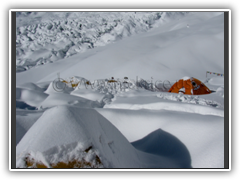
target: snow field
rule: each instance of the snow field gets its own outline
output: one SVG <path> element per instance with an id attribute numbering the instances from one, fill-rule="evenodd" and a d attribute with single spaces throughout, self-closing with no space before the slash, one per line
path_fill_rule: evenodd
<path id="1" fill-rule="evenodd" d="M 216 72 L 223 72 L 224 67 L 223 50 L 223 14 L 209 18 L 199 17 L 198 21 L 195 21 L 196 16 L 184 16 L 171 23 L 167 23 L 152 29 L 146 33 L 142 33 L 105 46 L 92 49 L 84 53 L 79 53 L 67 58 L 42 66 L 35 67 L 23 72 L 17 73 L 17 84 L 21 84 L 29 81 L 37 83 L 56 79 L 58 71 L 62 77 L 84 76 L 87 79 L 92 80 L 109 78 L 113 76 L 120 78 L 127 76 L 133 79 L 137 77 L 150 80 L 153 76 L 153 81 L 162 80 L 175 81 L 185 76 L 194 77 L 202 81 L 206 80 L 205 72 L 210 70 Z M 170 28 L 178 23 L 186 24 L 191 21 L 190 28 L 184 27 L 174 30 Z M 32 73 L 36 74 L 32 77 L 27 76 Z M 222 35 L 220 39 L 214 35 Z"/>
<path id="2" fill-rule="evenodd" d="M 115 22 L 117 16 L 107 13 L 102 16 L 93 13 L 83 14 L 84 25 L 74 20 L 78 15 L 74 13 L 64 14 L 53 13 L 52 20 L 45 13 L 29 14 L 17 14 L 22 24 L 18 24 L 17 53 L 16 93 L 16 104 L 17 168 L 26 168 L 26 157 L 34 159 L 35 163 L 32 167 L 38 162 L 49 168 L 58 163 L 67 163 L 75 160 L 85 162 L 84 168 L 219 168 L 224 168 L 224 77 L 206 77 L 206 71 L 212 71 L 222 73 L 224 69 L 223 48 L 223 13 L 163 13 L 161 18 L 157 19 L 154 13 L 137 15 L 133 12 L 129 15 L 123 13 L 119 16 L 124 19 L 119 22 Z M 171 84 L 182 78 L 194 77 L 200 80 L 214 92 L 208 95 L 194 96 L 166 93 L 168 86 L 163 89 L 156 86 L 155 81 L 161 87 L 166 79 Z M 78 30 L 90 32 L 74 38 Z M 102 32 L 104 27 L 104 34 L 99 35 L 95 42 L 94 39 L 95 32 Z M 139 34 L 118 41 L 114 40 L 137 33 Z M 80 80 L 89 81 L 89 84 L 77 84 Z M 136 24 L 137 19 L 149 19 Z M 119 24 L 111 30 L 112 22 Z M 100 159 L 101 163 L 96 162 L 96 156 Z M 65 81 L 56 83 L 59 78 Z M 116 82 L 110 82 L 112 76 Z M 138 84 L 136 78 L 143 81 Z M 81 40 L 80 45 L 75 42 Z M 93 48 L 91 42 L 95 43 Z M 38 40 L 38 45 L 34 39 Z"/>
<path id="3" fill-rule="evenodd" d="M 112 83 L 100 84 L 88 89 L 82 83 L 82 87 L 59 92 L 54 90 L 51 82 L 44 93 L 49 93 L 47 98 L 38 105 L 38 109 L 43 111 L 36 114 L 37 119 L 31 114 L 29 110 L 18 110 L 17 117 L 18 121 L 17 128 L 18 145 L 17 146 L 18 156 L 17 167 L 24 167 L 24 158 L 30 154 L 36 160 L 48 167 L 59 162 L 68 162 L 74 159 L 83 160 L 92 159 L 86 162 L 94 163 L 93 167 L 126 167 L 138 168 L 149 167 L 187 167 L 200 168 L 223 167 L 223 116 L 224 112 L 221 105 L 218 107 L 211 104 L 204 103 L 200 104 L 195 102 L 213 102 L 205 97 L 215 96 L 221 99 L 222 97 L 216 93 L 209 94 L 203 98 L 177 94 L 171 94 L 164 92 L 152 92 L 142 88 L 138 88 L 131 82 L 132 89 L 122 90 L 119 84 L 113 85 Z M 111 144 L 112 140 L 108 140 L 109 147 L 112 151 L 113 155 L 110 159 L 104 160 L 110 150 L 102 149 L 96 144 L 97 138 L 100 142 L 102 138 L 101 133 L 93 137 L 91 131 L 95 131 L 100 128 L 95 121 L 91 122 L 91 128 L 84 126 L 85 121 L 92 117 L 92 113 L 96 115 L 93 117 L 98 119 L 101 115 L 115 127 L 109 130 L 105 129 L 104 131 L 110 131 L 112 138 L 115 131 L 120 131 L 122 138 L 126 138 L 125 143 L 114 144 L 114 149 Z M 134 141 L 143 143 L 137 143 L 136 147 L 128 151 L 141 151 L 163 157 L 163 164 L 153 161 L 151 156 L 146 157 L 143 152 L 141 159 L 134 159 L 132 154 L 132 159 L 119 151 L 121 155 L 115 156 L 115 151 L 119 150 L 120 146 L 131 143 L 135 144 Z M 173 151 L 175 146 L 180 147 L 182 152 L 177 156 L 174 155 L 178 152 Z M 90 146 L 94 147 L 92 154 L 83 153 Z M 94 157 L 98 156 L 103 164 L 97 165 Z M 28 91 L 40 92 L 38 86 L 32 83 L 31 86 L 37 89 Z M 117 157 L 127 157 L 123 162 L 117 163 L 114 161 L 119 161 Z M 208 153 L 203 155 L 199 155 L 205 151 L 207 147 Z M 78 121 L 83 117 L 85 118 L 84 123 Z M 90 111 L 95 107 L 98 113 Z M 216 145 L 210 145 L 213 138 Z M 171 153 L 166 153 L 168 148 L 172 149 Z M 77 144 L 81 144 L 82 148 L 79 150 Z M 166 143 L 165 136 L 170 138 Z M 181 124 L 187 124 L 184 129 Z M 35 119 L 28 122 L 30 117 Z M 25 116 L 28 116 L 24 119 L 20 112 Z M 81 152 L 79 156 L 75 154 L 77 152 Z M 65 149 L 63 154 L 60 149 Z M 128 160 L 133 162 L 129 164 Z M 172 161 L 171 165 L 167 164 Z M 118 141 L 117 138 L 113 142 Z M 165 143 L 166 147 L 162 147 Z"/>

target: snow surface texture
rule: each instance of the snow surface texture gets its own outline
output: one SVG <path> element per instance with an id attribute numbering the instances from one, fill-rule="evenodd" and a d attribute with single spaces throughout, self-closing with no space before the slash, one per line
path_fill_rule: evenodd
<path id="1" fill-rule="evenodd" d="M 145 32 L 154 26 L 160 19 L 164 12 L 131 12 L 127 13 L 123 12 L 110 12 L 112 13 L 104 12 L 95 13 L 89 12 L 70 12 L 65 14 L 54 12 L 47 13 L 43 12 L 30 12 L 26 13 L 22 12 L 17 12 L 17 46 L 16 50 L 17 56 L 17 71 L 23 71 L 35 66 L 53 62 L 60 59 L 69 57 L 80 52 L 84 52 L 88 49 L 101 46 L 105 46 L 107 44 L 131 35 L 138 33 Z M 177 13 L 180 15 L 184 15 L 186 13 Z"/>
<path id="2" fill-rule="evenodd" d="M 206 77 L 206 71 L 212 71 L 222 73 L 224 69 L 223 48 L 223 13 L 192 13 L 139 12 L 71 13 L 39 13 L 17 13 L 17 51 L 25 53 L 17 53 L 16 118 L 16 134 L 17 168 L 26 168 L 26 158 L 30 155 L 35 161 L 43 163 L 47 167 L 60 162 L 68 162 L 74 160 L 83 160 L 98 168 L 224 168 L 224 77 Z M 186 78 L 196 77 L 214 92 L 210 94 L 198 96 L 168 93 L 168 89 L 179 79 Z M 99 157 L 101 164 L 96 164 L 95 158 Z M 39 66 L 40 62 L 53 62 Z M 88 154 L 84 151 L 92 146 Z M 81 32 L 81 36 L 76 35 Z"/>
<path id="3" fill-rule="evenodd" d="M 115 42 L 102 47 L 94 48 L 83 53 L 78 53 L 67 58 L 58 60 L 54 63 L 47 64 L 43 66 L 35 66 L 26 72 L 24 71 L 17 74 L 17 84 L 27 82 L 52 81 L 56 78 L 56 74 L 60 72 L 62 77 L 82 76 L 87 79 L 93 80 L 109 78 L 113 76 L 120 78 L 127 77 L 135 78 L 152 79 L 155 83 L 157 80 L 166 81 L 164 80 L 175 81 L 185 76 L 194 77 L 205 82 L 205 72 L 210 70 L 221 73 L 224 68 L 224 60 L 223 56 L 224 50 L 223 38 L 224 32 L 224 14 L 210 17 L 206 17 L 200 13 L 189 13 L 188 15 L 164 22 L 164 17 L 158 27 L 150 29 L 147 33 L 143 33 L 126 38 L 120 41 Z M 30 72 L 34 72 L 34 76 L 28 78 Z M 66 43 L 55 43 L 58 45 L 65 45 Z M 189 23 L 189 29 L 185 26 Z"/>

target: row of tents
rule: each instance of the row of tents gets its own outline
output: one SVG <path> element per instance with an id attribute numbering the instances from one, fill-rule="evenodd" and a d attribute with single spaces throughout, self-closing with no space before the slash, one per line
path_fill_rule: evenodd
<path id="1" fill-rule="evenodd" d="M 211 92 L 211 90 L 203 83 L 199 80 L 195 78 L 191 77 L 185 77 L 179 80 L 174 84 L 172 86 L 168 91 L 168 92 L 173 93 L 180 93 L 190 95 L 195 95 L 210 94 Z M 107 82 L 117 82 L 114 79 L 114 77 L 113 77 Z M 128 80 L 128 77 L 124 77 L 124 80 Z"/>
<path id="2" fill-rule="evenodd" d="M 211 92 L 211 90 L 203 83 L 199 80 L 195 78 L 191 77 L 185 77 L 179 80 L 171 86 L 171 87 L 168 91 L 168 92 L 173 93 L 180 93 L 188 95 L 193 95 L 210 94 Z M 108 82 L 118 82 L 115 80 L 113 76 Z M 79 84 L 77 83 L 73 84 L 71 80 L 70 82 L 73 88 Z M 84 82 L 88 85 L 91 85 L 90 81 L 88 81 Z M 129 77 L 124 77 L 124 79 L 127 83 L 128 78 Z M 68 84 L 69 82 L 65 80 L 61 82 L 63 82 Z"/>

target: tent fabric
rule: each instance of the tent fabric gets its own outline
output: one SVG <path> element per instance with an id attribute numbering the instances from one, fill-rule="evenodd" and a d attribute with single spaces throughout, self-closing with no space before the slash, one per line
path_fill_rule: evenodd
<path id="1" fill-rule="evenodd" d="M 181 79 L 174 84 L 173 85 L 169 90 L 168 92 L 173 93 L 181 93 L 190 95 L 194 95 L 209 94 L 211 93 L 210 89 L 206 86 L 199 80 L 195 78 L 191 77 L 193 78 L 185 79 L 187 80 Z"/>

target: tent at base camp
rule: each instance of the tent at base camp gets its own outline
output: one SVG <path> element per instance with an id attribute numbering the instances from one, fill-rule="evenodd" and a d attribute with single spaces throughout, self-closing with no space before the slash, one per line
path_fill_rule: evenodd
<path id="1" fill-rule="evenodd" d="M 199 80 L 195 78 L 191 77 L 192 78 L 186 77 L 185 77 L 181 79 L 174 84 L 173 85 L 169 90 L 168 92 L 175 93 L 181 93 L 190 95 L 194 95 L 209 94 L 211 93 L 210 89 L 206 86 Z"/>

